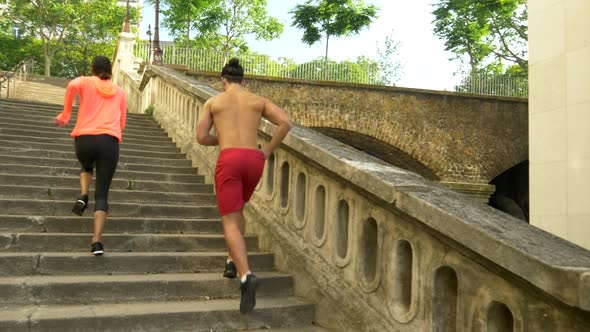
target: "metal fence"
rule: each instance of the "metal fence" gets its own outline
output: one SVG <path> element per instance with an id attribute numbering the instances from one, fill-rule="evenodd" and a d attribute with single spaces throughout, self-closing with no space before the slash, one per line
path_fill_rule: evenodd
<path id="1" fill-rule="evenodd" d="M 220 52 L 209 50 L 179 47 L 172 44 L 165 44 L 160 46 L 163 53 L 163 62 L 167 64 L 187 66 L 189 69 L 209 71 L 220 71 L 229 57 L 238 56 L 244 67 L 246 74 L 276 77 L 281 78 L 295 78 L 311 80 L 323 80 L 350 83 L 385 85 L 388 79 L 382 76 L 382 72 L 376 63 L 361 64 L 352 62 L 345 62 L 337 63 L 333 61 L 324 62 L 322 58 L 303 63 L 297 63 L 286 57 L 272 57 L 264 55 L 240 54 L 231 54 L 226 57 Z M 460 92 L 507 96 L 522 97 L 528 97 L 528 80 L 508 76 L 494 77 L 486 77 L 482 76 L 473 81 L 468 78 L 455 87 L 455 91 Z M 139 42 L 135 44 L 134 55 L 147 62 L 150 58 L 151 45 L 146 42 Z"/>
<path id="2" fill-rule="evenodd" d="M 20 86 L 28 81 L 28 77 L 34 72 L 35 62 L 34 60 L 24 60 L 15 65 L 12 70 L 4 72 L 0 72 L 0 97 L 1 99 L 4 93 L 6 98 L 11 98 L 15 96 L 17 90 Z"/>
<path id="3" fill-rule="evenodd" d="M 503 75 L 471 75 L 463 80 L 462 82 L 455 87 L 455 91 L 469 93 L 493 95 L 526 98 L 528 97 L 528 79 Z"/>

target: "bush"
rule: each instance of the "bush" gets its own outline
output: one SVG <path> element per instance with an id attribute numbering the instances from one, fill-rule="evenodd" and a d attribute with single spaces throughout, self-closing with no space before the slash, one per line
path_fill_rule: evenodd
<path id="1" fill-rule="evenodd" d="M 145 109 L 144 112 L 144 113 L 149 115 L 152 116 L 153 116 L 154 111 L 155 109 L 153 105 L 151 105 Z"/>

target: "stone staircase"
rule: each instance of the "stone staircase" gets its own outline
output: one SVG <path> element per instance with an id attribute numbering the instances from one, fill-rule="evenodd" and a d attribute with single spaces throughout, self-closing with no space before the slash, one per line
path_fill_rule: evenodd
<path id="1" fill-rule="evenodd" d="M 294 296 L 293 277 L 275 271 L 272 254 L 257 252 L 257 238 L 247 237 L 251 265 L 261 280 L 257 306 L 252 314 L 239 314 L 239 280 L 226 280 L 221 275 L 227 254 L 212 186 L 207 184 L 159 127 L 146 115 L 129 115 L 119 165 L 110 193 L 110 216 L 105 228 L 104 241 L 106 253 L 103 257 L 93 257 L 89 251 L 92 231 L 93 193 L 89 208 L 83 217 L 72 215 L 71 208 L 79 189 L 79 167 L 73 152 L 73 141 L 69 134 L 75 117 L 66 129 L 55 128 L 53 118 L 62 110 L 59 105 L 2 98 L 0 107 L 0 331 L 229 331 L 261 329 L 275 331 L 324 331 L 313 326 L 315 306 Z"/>
<path id="2" fill-rule="evenodd" d="M 65 88 L 70 80 L 65 78 L 39 76 L 31 75 L 28 78 L 26 83 L 19 85 L 15 98 L 17 99 L 31 101 L 43 101 L 48 103 L 59 104 L 63 105 L 65 90 Z"/>

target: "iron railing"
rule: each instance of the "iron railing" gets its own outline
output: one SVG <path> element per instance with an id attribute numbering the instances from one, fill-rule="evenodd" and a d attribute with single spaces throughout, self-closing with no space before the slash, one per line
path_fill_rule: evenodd
<path id="1" fill-rule="evenodd" d="M 34 71 L 35 61 L 33 60 L 24 60 L 17 63 L 12 70 L 0 73 L 0 98 L 3 98 L 3 93 L 6 98 L 10 98 L 15 96 L 17 88 L 22 84 L 27 82 L 29 77 Z M 6 90 L 5 94 L 3 90 Z"/>
<path id="2" fill-rule="evenodd" d="M 504 75 L 470 75 L 464 79 L 461 83 L 455 86 L 455 91 L 460 92 L 480 94 L 526 98 L 528 97 L 528 79 L 526 78 L 515 77 Z"/>
<path id="3" fill-rule="evenodd" d="M 235 54 L 225 55 L 217 51 L 192 48 L 179 47 L 173 44 L 161 44 L 164 64 L 177 65 L 182 65 L 194 70 L 211 71 L 220 71 L 229 57 L 238 56 L 245 69 L 246 74 L 284 78 L 294 78 L 312 80 L 322 80 L 364 84 L 387 85 L 388 78 L 382 76 L 382 72 L 377 63 L 363 65 L 352 62 L 345 62 L 337 63 L 333 61 L 324 62 L 323 58 L 303 63 L 297 63 L 293 60 L 286 57 L 272 57 L 264 55 L 242 54 Z M 459 92 L 528 98 L 528 79 L 506 76 L 478 76 L 474 78 L 468 77 L 455 87 L 455 91 Z M 135 43 L 134 55 L 149 63 L 150 58 L 151 46 L 146 42 Z"/>

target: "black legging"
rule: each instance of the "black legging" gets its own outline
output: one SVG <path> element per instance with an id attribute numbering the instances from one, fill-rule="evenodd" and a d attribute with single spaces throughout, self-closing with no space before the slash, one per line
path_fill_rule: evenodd
<path id="1" fill-rule="evenodd" d="M 102 135 L 84 135 L 75 137 L 75 150 L 76 156 L 82 167 L 82 172 L 91 173 L 96 165 L 95 198 L 95 211 L 101 211 L 108 212 L 108 193 L 119 159 L 119 144 L 117 138 L 109 135 L 104 134 Z"/>

